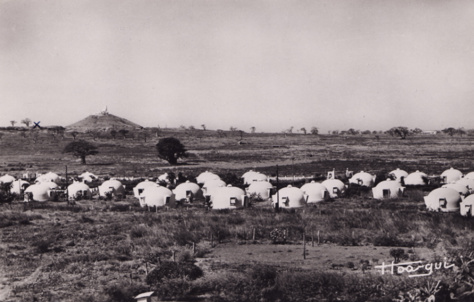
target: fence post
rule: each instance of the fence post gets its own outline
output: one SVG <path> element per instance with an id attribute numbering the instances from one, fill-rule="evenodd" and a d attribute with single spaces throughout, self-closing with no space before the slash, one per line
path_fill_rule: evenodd
<path id="1" fill-rule="evenodd" d="M 320 232 L 318 229 L 317 235 L 318 247 L 320 243 Z"/>
<path id="2" fill-rule="evenodd" d="M 253 236 L 252 237 L 253 241 L 255 241 L 256 229 L 254 226 L 253 231 Z"/>

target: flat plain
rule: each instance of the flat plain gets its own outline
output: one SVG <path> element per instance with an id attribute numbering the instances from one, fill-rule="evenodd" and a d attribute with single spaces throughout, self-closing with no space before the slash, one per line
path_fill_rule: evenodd
<path id="1" fill-rule="evenodd" d="M 474 220 L 455 213 L 427 212 L 423 197 L 439 185 L 435 178 L 451 166 L 465 173 L 474 171 L 474 136 L 418 135 L 402 139 L 385 135 L 328 135 L 221 132 L 197 130 L 191 131 L 163 129 L 157 134 L 146 129 L 113 139 L 105 135 L 94 138 L 80 133 L 77 139 L 86 139 L 98 147 L 99 155 L 87 157 L 87 165 L 61 150 L 74 139 L 68 135 L 60 137 L 46 131 L 31 132 L 4 131 L 0 141 L 0 175 L 9 174 L 19 177 L 26 172 L 55 172 L 64 177 L 67 169 L 70 178 L 88 171 L 105 178 L 124 178 L 128 194 L 120 200 L 79 200 L 73 206 L 64 201 L 26 204 L 16 201 L 0 205 L 0 301 L 135 301 L 132 296 L 154 289 L 163 300 L 248 301 L 392 301 L 417 294 L 420 299 L 433 295 L 456 298 L 460 301 L 471 301 L 473 287 L 468 285 L 473 279 L 454 270 L 439 271 L 425 278 L 412 279 L 402 274 L 382 274 L 374 267 L 393 261 L 394 250 L 402 249 L 404 260 L 434 262 L 446 257 L 452 261 L 467 257 L 472 249 Z M 294 181 L 279 182 L 280 187 L 290 184 L 300 186 L 310 179 L 323 181 L 328 171 L 335 169 L 337 176 L 343 179 L 346 169 L 356 172 L 363 170 L 377 176 L 377 181 L 385 180 L 389 172 L 397 168 L 410 172 L 423 171 L 433 179 L 433 185 L 407 189 L 402 198 L 381 201 L 372 199 L 370 189 L 352 188 L 345 197 L 297 209 L 275 212 L 268 201 L 254 201 L 251 207 L 234 210 L 213 211 L 205 208 L 201 202 L 180 206 L 155 209 L 141 208 L 131 190 L 139 181 L 171 172 L 191 180 L 205 170 L 217 173 L 228 183 L 242 186 L 240 175 L 251 169 L 273 176 L 294 177 Z M 168 136 L 176 137 L 185 145 L 189 155 L 173 167 L 157 157 L 155 146 L 159 139 Z M 178 277 L 150 278 L 165 262 L 191 263 L 202 271 L 202 275 L 191 277 L 181 272 Z M 271 234 L 276 228 L 285 232 L 285 242 L 273 242 Z"/>

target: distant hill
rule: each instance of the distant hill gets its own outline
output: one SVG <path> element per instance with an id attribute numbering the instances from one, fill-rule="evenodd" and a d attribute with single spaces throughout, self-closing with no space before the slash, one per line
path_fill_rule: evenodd
<path id="1" fill-rule="evenodd" d="M 143 127 L 124 118 L 119 117 L 104 111 L 99 114 L 95 115 L 91 115 L 77 122 L 66 127 L 66 131 L 70 131 L 85 132 L 92 130 L 97 131 L 109 131 L 113 129 L 117 130 L 124 129 L 130 130 L 143 128 Z"/>

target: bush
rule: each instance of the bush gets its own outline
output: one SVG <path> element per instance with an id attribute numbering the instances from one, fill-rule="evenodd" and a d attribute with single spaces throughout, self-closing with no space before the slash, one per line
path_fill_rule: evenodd
<path id="1" fill-rule="evenodd" d="M 183 262 L 181 263 L 169 261 L 164 261 L 156 268 L 150 272 L 146 278 L 146 283 L 152 286 L 155 286 L 161 283 L 165 279 L 187 278 L 190 280 L 194 280 L 202 276 L 203 274 L 202 270 L 197 266 L 192 263 Z"/>

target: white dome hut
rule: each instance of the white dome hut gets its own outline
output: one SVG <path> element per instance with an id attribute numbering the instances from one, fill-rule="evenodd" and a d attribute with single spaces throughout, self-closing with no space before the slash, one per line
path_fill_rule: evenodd
<path id="1" fill-rule="evenodd" d="M 403 195 L 404 190 L 405 188 L 401 186 L 400 182 L 397 180 L 392 180 L 388 179 L 385 181 L 383 181 L 379 183 L 376 187 L 372 188 L 373 198 L 376 199 L 382 199 L 397 198 Z"/>
<path id="2" fill-rule="evenodd" d="M 474 179 L 474 172 L 471 172 L 467 173 L 464 177 L 464 178 L 469 179 Z"/>
<path id="3" fill-rule="evenodd" d="M 79 178 L 84 182 L 91 182 L 98 179 L 98 176 L 94 175 L 94 174 L 87 171 L 79 175 Z"/>
<path id="4" fill-rule="evenodd" d="M 451 168 L 444 171 L 441 175 L 441 183 L 446 184 L 454 183 L 455 182 L 461 179 L 463 175 L 461 171 L 458 170 L 451 167 Z"/>
<path id="5" fill-rule="evenodd" d="M 346 189 L 346 185 L 341 181 L 338 179 L 328 179 L 324 181 L 321 184 L 325 186 L 329 193 L 330 198 L 336 198 L 340 197 L 344 195 Z"/>
<path id="6" fill-rule="evenodd" d="M 242 175 L 242 176 L 244 183 L 244 184 L 248 185 L 252 183 L 252 182 L 261 181 L 267 181 L 268 179 L 268 178 L 265 174 L 258 172 L 250 170 Z"/>
<path id="7" fill-rule="evenodd" d="M 260 200 L 268 200 L 271 196 L 274 189 L 273 185 L 270 182 L 266 181 L 255 181 L 257 182 L 253 182 L 247 187 L 246 191 L 248 196 L 255 197 L 255 199 Z"/>
<path id="8" fill-rule="evenodd" d="M 462 200 L 461 196 L 456 190 L 449 188 L 439 188 L 432 191 L 426 196 L 424 198 L 425 203 L 428 209 L 430 210 L 446 212 L 458 212 L 460 209 L 460 204 Z"/>
<path id="9" fill-rule="evenodd" d="M 215 189 L 221 187 L 226 187 L 226 183 L 220 179 L 213 179 L 215 180 L 210 180 L 205 182 L 202 187 L 203 195 L 206 196 L 210 196 Z"/>
<path id="10" fill-rule="evenodd" d="M 407 186 L 412 186 L 427 185 L 428 183 L 428 178 L 427 174 L 424 173 L 417 170 L 418 171 L 409 174 L 404 180 L 404 185 Z"/>
<path id="11" fill-rule="evenodd" d="M 17 180 L 13 182 L 12 181 L 10 188 L 10 192 L 15 194 L 19 195 L 25 191 L 25 190 L 30 184 L 29 182 L 22 180 Z"/>
<path id="12" fill-rule="evenodd" d="M 467 197 L 460 203 L 460 214 L 463 216 L 467 216 L 474 217 L 474 195 L 471 195 Z"/>
<path id="13" fill-rule="evenodd" d="M 272 203 L 273 207 L 276 207 L 277 202 L 280 208 L 297 208 L 304 207 L 307 202 L 307 195 L 304 194 L 302 190 L 296 187 L 292 187 L 290 184 L 286 187 L 281 189 L 275 194 L 272 197 L 273 202 Z"/>
<path id="14" fill-rule="evenodd" d="M 124 186 L 122 184 L 119 180 L 113 179 L 105 181 L 101 186 L 98 187 L 100 197 L 106 197 L 107 193 L 111 193 L 115 195 L 120 194 L 124 194 L 125 190 Z"/>
<path id="15" fill-rule="evenodd" d="M 375 182 L 376 176 L 363 171 L 360 172 L 355 174 L 349 179 L 349 183 L 367 187 L 373 187 L 373 186 Z"/>
<path id="16" fill-rule="evenodd" d="M 247 206 L 248 198 L 243 190 L 237 187 L 233 187 L 229 185 L 230 186 L 224 187 L 220 187 L 215 189 L 211 197 L 211 201 L 212 209 L 233 209 Z"/>
<path id="17" fill-rule="evenodd" d="M 38 183 L 40 184 L 35 184 L 30 186 L 25 189 L 24 196 L 24 201 L 26 202 L 31 201 L 35 201 L 42 202 L 50 200 L 50 195 L 49 193 L 52 188 L 47 184 L 43 183 Z"/>
<path id="18" fill-rule="evenodd" d="M 90 189 L 88 185 L 83 182 L 73 182 L 72 184 L 67 187 L 67 195 L 69 200 L 86 199 L 90 199 L 92 198 L 92 194 Z"/>
<path id="19" fill-rule="evenodd" d="M 408 175 L 408 172 L 405 171 L 398 168 L 397 169 L 392 171 L 389 173 L 389 177 L 390 177 L 394 180 L 400 182 L 405 179 Z"/>
<path id="20" fill-rule="evenodd" d="M 470 194 L 469 188 L 468 187 L 458 183 L 448 183 L 450 184 L 443 185 L 442 188 L 450 188 L 456 190 L 461 196 L 465 197 Z"/>
<path id="21" fill-rule="evenodd" d="M 301 189 L 304 194 L 308 196 L 307 199 L 307 203 L 316 203 L 329 199 L 329 192 L 325 186 L 323 184 L 313 181 L 309 182 L 311 183 L 307 183 L 302 186 Z"/>
<path id="22" fill-rule="evenodd" d="M 199 185 L 195 183 L 188 181 L 185 182 L 180 184 L 172 191 L 174 192 L 176 201 L 177 200 L 186 200 L 190 202 L 192 202 L 196 199 L 201 199 L 203 198 L 203 194 L 201 189 Z"/>
<path id="23" fill-rule="evenodd" d="M 220 178 L 218 175 L 208 171 L 204 171 L 206 172 L 203 172 L 196 177 L 196 180 L 198 184 L 204 184 L 209 181 L 214 180 L 220 180 Z"/>
<path id="24" fill-rule="evenodd" d="M 134 197 L 136 198 L 140 198 L 140 194 L 146 189 L 152 187 L 157 187 L 160 185 L 156 183 L 147 179 L 147 180 L 141 182 L 136 185 L 133 189 Z"/>
<path id="25" fill-rule="evenodd" d="M 7 174 L 0 177 L 0 183 L 12 183 L 16 180 L 15 177 Z"/>
<path id="26" fill-rule="evenodd" d="M 58 183 L 60 179 L 58 174 L 51 172 L 47 172 L 49 173 L 43 174 L 38 176 L 35 181 L 36 183 L 41 182 L 39 183 L 47 182 L 51 182 Z"/>
<path id="27" fill-rule="evenodd" d="M 146 206 L 153 207 L 161 207 L 167 205 L 174 204 L 175 200 L 175 196 L 171 190 L 167 188 L 162 186 L 156 187 L 149 187 L 140 194 L 139 201 L 142 207 Z"/>
<path id="28" fill-rule="evenodd" d="M 470 179 L 465 177 L 455 182 L 456 184 L 460 184 L 467 187 L 469 191 L 469 195 L 470 194 L 474 192 L 474 179 Z"/>

